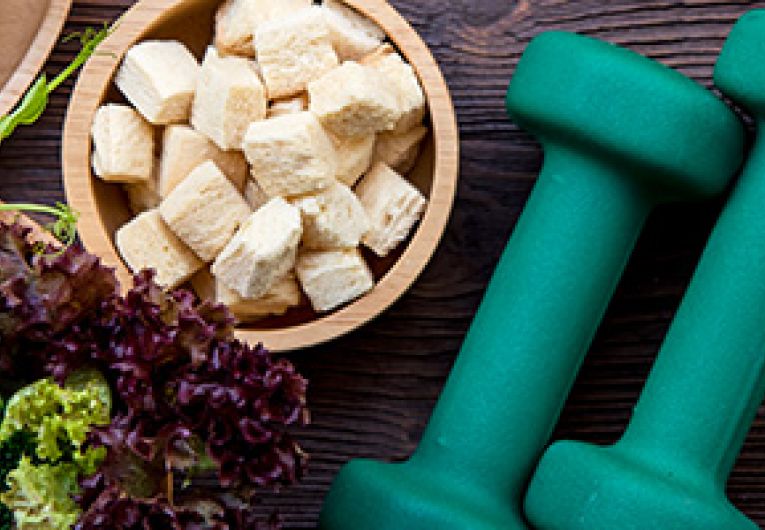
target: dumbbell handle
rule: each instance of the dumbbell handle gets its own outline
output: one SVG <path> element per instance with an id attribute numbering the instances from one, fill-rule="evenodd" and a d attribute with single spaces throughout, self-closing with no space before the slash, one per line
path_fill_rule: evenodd
<path id="1" fill-rule="evenodd" d="M 648 458 L 655 464 L 672 467 L 663 471 L 701 480 L 720 488 L 724 486 L 765 393 L 765 130 L 760 122 L 760 134 L 749 162 L 712 235 L 688 292 L 669 332 L 620 447 Z"/>
<path id="2" fill-rule="evenodd" d="M 421 443 L 409 464 L 458 477 L 460 481 L 517 499 L 554 427 L 564 402 L 653 203 L 634 176 L 626 176 L 586 156 L 555 145 L 547 145 L 544 168 L 493 277 Z"/>

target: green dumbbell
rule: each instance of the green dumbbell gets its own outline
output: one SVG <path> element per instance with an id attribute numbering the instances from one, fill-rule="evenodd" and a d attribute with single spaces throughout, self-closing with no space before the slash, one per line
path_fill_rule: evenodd
<path id="1" fill-rule="evenodd" d="M 544 456 L 525 499 L 528 518 L 540 530 L 755 530 L 759 527 L 734 508 L 725 496 L 725 484 L 765 393 L 765 138 L 761 133 L 746 169 L 712 235 L 690 287 L 666 339 L 625 435 L 616 445 L 604 448 L 573 442 L 556 443 Z M 716 68 L 715 79 L 722 91 L 749 109 L 757 117 L 760 127 L 765 123 L 765 11 L 754 11 L 741 19 L 728 40 Z"/>
<path id="2" fill-rule="evenodd" d="M 509 90 L 508 109 L 519 124 L 539 135 L 546 152 L 542 173 L 499 264 L 418 450 L 409 461 L 397 465 L 357 459 L 342 469 L 327 498 L 319 526 L 326 530 L 503 530 L 526 528 L 520 508 L 526 484 L 544 447 L 649 211 L 658 203 L 671 200 L 706 197 L 721 192 L 742 160 L 743 129 L 738 119 L 720 100 L 680 74 L 627 50 L 600 41 L 568 33 L 546 33 L 533 40 L 523 56 Z"/>

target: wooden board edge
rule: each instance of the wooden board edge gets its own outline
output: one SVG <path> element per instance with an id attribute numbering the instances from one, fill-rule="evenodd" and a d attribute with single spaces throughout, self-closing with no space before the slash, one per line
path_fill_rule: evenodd
<path id="1" fill-rule="evenodd" d="M 0 90 L 0 115 L 4 115 L 11 111 L 40 72 L 56 43 L 62 31 L 71 7 L 73 0 L 51 0 L 50 6 L 43 22 L 27 53 L 22 60 L 15 72 Z"/>

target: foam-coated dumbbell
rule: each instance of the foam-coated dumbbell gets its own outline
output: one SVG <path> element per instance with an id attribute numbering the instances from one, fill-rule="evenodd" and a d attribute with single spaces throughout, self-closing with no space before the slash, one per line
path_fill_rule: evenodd
<path id="1" fill-rule="evenodd" d="M 674 71 L 627 50 L 600 41 L 568 33 L 546 33 L 533 40 L 519 63 L 508 94 L 508 110 L 520 125 L 535 133 L 545 146 L 544 168 L 494 275 L 418 449 L 409 461 L 397 465 L 357 459 L 342 469 L 327 498 L 319 526 L 324 530 L 509 530 L 526 528 L 520 508 L 524 488 L 552 429 L 649 211 L 658 203 L 671 200 L 706 197 L 722 191 L 742 159 L 743 128 L 733 113 L 708 91 Z"/>
<path id="2" fill-rule="evenodd" d="M 765 137 L 760 133 L 746 168 L 716 226 L 689 289 L 671 327 L 624 436 L 612 447 L 600 447 L 569 441 L 553 445 L 544 456 L 532 482 L 525 503 L 529 519 L 540 530 L 755 530 L 759 527 L 734 508 L 725 496 L 725 484 L 765 393 Z M 727 94 L 754 114 L 760 127 L 765 123 L 765 11 L 754 11 L 739 20 L 726 44 L 715 71 L 716 84 Z"/>

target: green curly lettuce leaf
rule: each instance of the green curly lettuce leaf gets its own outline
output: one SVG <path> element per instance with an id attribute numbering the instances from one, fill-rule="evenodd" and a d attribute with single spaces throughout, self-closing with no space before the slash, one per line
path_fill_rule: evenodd
<path id="1" fill-rule="evenodd" d="M 11 472 L 18 467 L 21 459 L 24 455 L 31 457 L 35 454 L 35 444 L 30 433 L 23 431 L 18 431 L 4 442 L 0 443 L 0 492 L 4 492 L 8 490 L 6 479 Z M 12 530 L 14 527 L 14 519 L 13 512 L 4 504 L 0 503 L 0 530 Z"/>
<path id="2" fill-rule="evenodd" d="M 18 530 L 67 529 L 76 523 L 81 510 L 72 497 L 79 492 L 78 479 L 95 474 L 107 451 L 103 448 L 82 449 L 91 426 L 108 424 L 110 420 L 111 396 L 108 385 L 100 372 L 93 370 L 73 371 L 62 388 L 51 379 L 40 380 L 19 390 L 8 401 L 0 430 L 0 449 L 7 448 L 7 467 L 12 469 L 6 473 L 0 501 L 12 515 Z M 14 458 L 19 460 L 15 466 L 12 462 Z M 8 518 L 7 510 L 3 515 Z"/>
<path id="3" fill-rule="evenodd" d="M 55 462 L 70 457 L 85 472 L 93 468 L 95 457 L 87 451 L 83 453 L 80 449 L 85 441 L 90 427 L 94 425 L 107 425 L 110 421 L 111 396 L 108 385 L 103 377 L 99 372 L 93 370 L 73 373 L 62 388 L 51 379 L 43 379 L 25 387 L 12 396 L 8 403 L 5 417 L 0 425 L 0 442 L 7 440 L 17 431 L 26 431 L 32 433 L 36 443 L 36 455 L 41 460 Z"/>
<path id="4" fill-rule="evenodd" d="M 20 461 L 23 456 L 34 457 L 36 445 L 31 434 L 26 431 L 18 431 L 12 435 L 9 439 L 0 444 L 0 492 L 7 491 L 6 478 L 12 471 L 18 467 Z"/>
<path id="5" fill-rule="evenodd" d="M 29 457 L 23 456 L 18 467 L 7 476 L 8 491 L 0 495 L 0 499 L 13 513 L 17 530 L 68 530 L 77 522 L 81 510 L 72 498 L 79 490 L 78 482 L 80 474 L 77 464 L 71 463 L 48 464 L 34 465 Z"/>
<path id="6" fill-rule="evenodd" d="M 6 480 L 11 471 L 17 468 L 23 455 L 31 456 L 35 453 L 35 445 L 30 434 L 25 431 L 18 431 L 7 440 L 0 444 L 0 492 L 6 492 L 8 488 Z M 12 530 L 15 528 L 13 511 L 0 501 L 0 530 Z M 0 399 L 0 418 L 4 415 L 6 403 Z"/>

